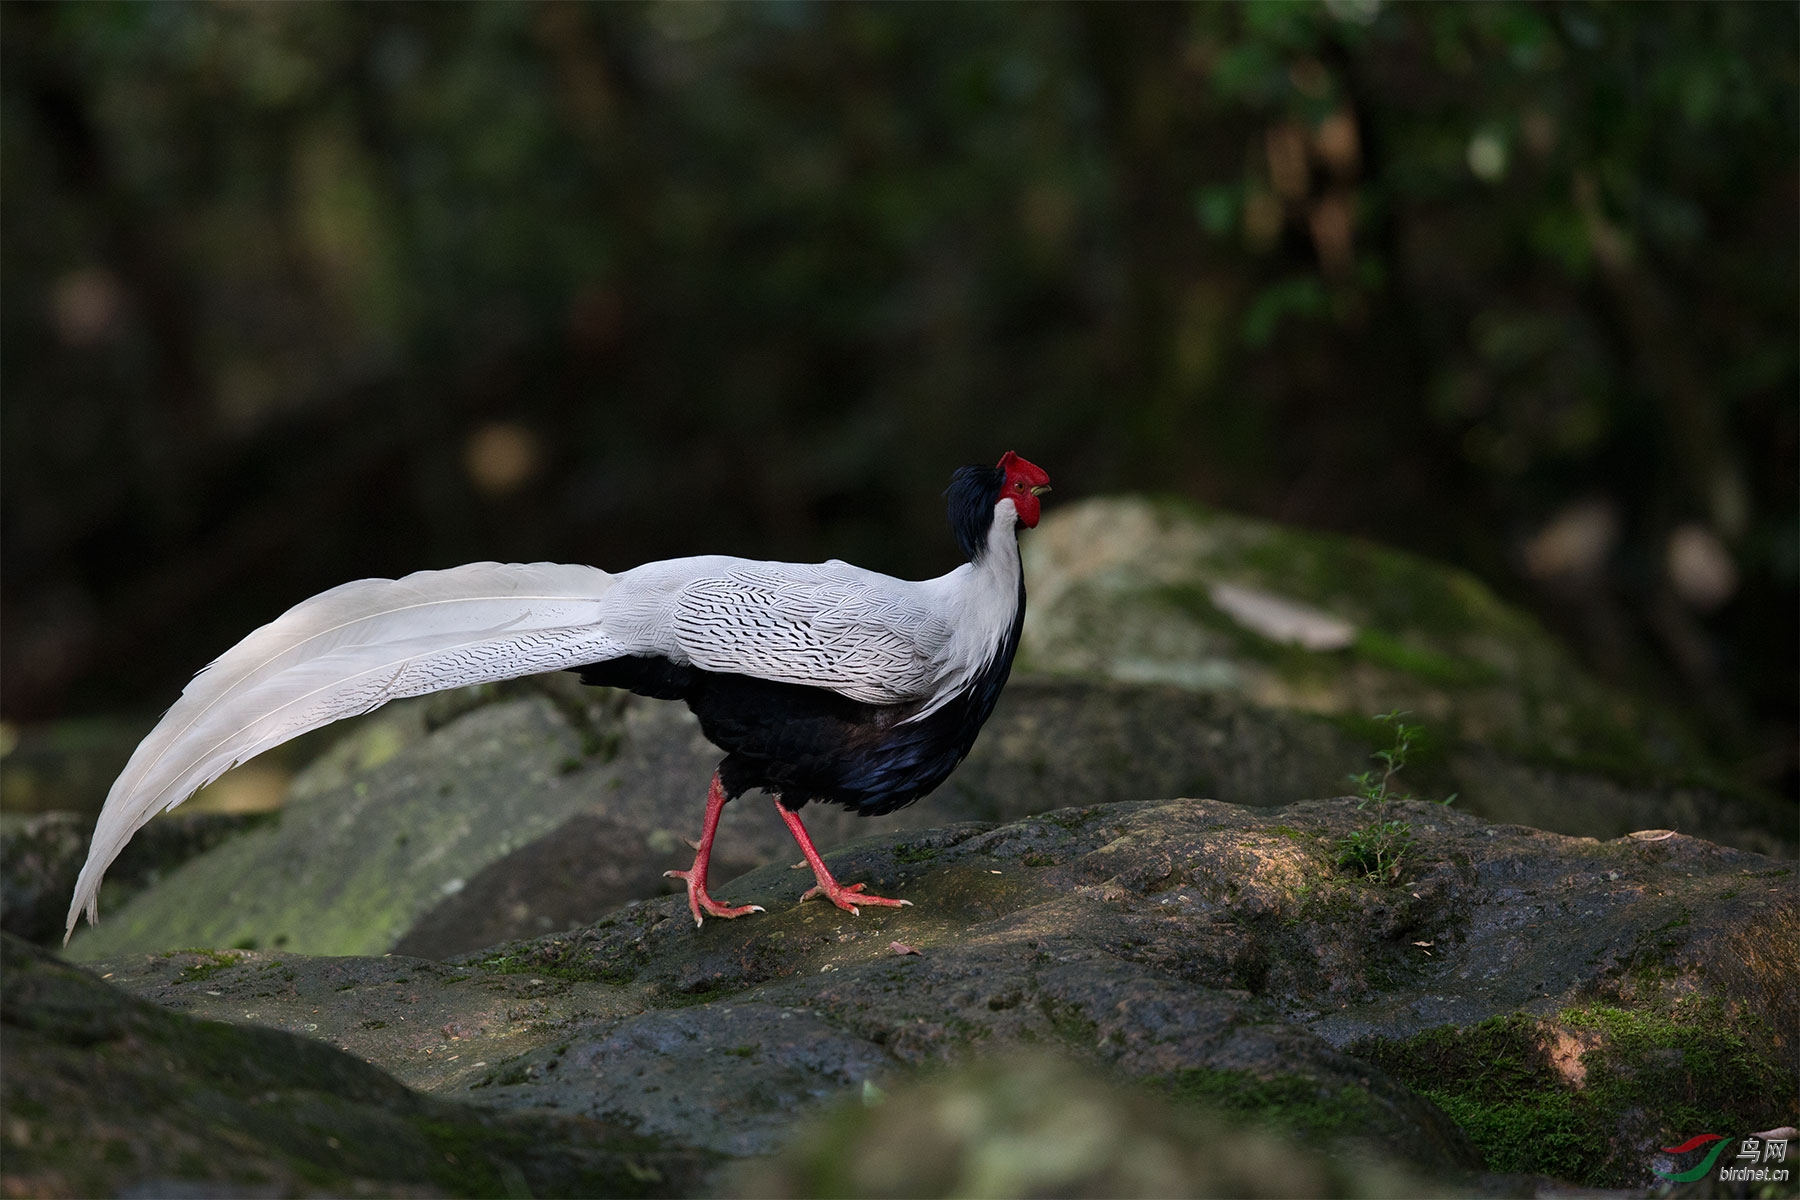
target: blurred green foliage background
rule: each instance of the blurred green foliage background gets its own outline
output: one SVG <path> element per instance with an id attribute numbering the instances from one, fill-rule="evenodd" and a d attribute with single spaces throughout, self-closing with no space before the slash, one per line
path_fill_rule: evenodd
<path id="1" fill-rule="evenodd" d="M 938 497 L 951 467 L 1015 448 L 1051 470 L 1060 497 L 1124 490 L 1176 493 L 1310 527 L 1350 531 L 1463 564 L 1541 613 L 1605 675 L 1680 705 L 1748 777 L 1794 792 L 1797 525 L 1797 11 L 1793 4 L 817 4 L 8 4 L 0 13 L 0 201 L 4 715 L 14 720 L 166 702 L 195 666 L 292 602 L 345 579 L 486 558 L 575 560 L 613 567 L 694 551 L 851 560 L 900 573 L 935 573 L 953 564 Z"/>

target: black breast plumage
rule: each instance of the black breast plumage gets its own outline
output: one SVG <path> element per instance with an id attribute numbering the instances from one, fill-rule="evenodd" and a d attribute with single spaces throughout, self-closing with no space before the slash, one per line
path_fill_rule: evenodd
<path id="1" fill-rule="evenodd" d="M 685 701 L 700 721 L 704 735 L 727 753 L 719 774 L 729 797 L 758 787 L 780 794 L 782 805 L 796 811 L 810 801 L 836 803 L 864 815 L 881 815 L 904 807 L 935 789 L 967 755 L 1007 680 L 1019 641 L 1026 604 L 1022 578 L 1013 622 L 990 664 L 950 701 L 920 720 L 908 720 L 923 704 L 876 705 L 857 702 L 826 689 L 706 671 L 658 657 L 624 657 L 575 668 L 584 683 L 622 688 L 653 698 Z"/>

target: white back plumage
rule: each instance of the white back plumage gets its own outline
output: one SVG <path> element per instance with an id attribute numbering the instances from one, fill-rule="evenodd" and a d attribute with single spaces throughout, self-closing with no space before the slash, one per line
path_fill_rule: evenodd
<path id="1" fill-rule="evenodd" d="M 139 828 L 237 764 L 310 730 L 403 697 L 568 668 L 626 655 L 658 655 L 709 670 L 827 688 L 862 702 L 881 704 L 925 700 L 920 716 L 946 702 L 991 660 L 1012 621 L 1019 567 L 1010 501 L 1002 501 L 984 559 L 927 582 L 906 582 L 835 561 L 822 564 L 767 563 L 713 556 L 656 562 L 615 575 L 584 565 L 486 563 L 345 584 L 305 601 L 254 632 L 197 675 L 132 756 L 108 794 L 70 905 L 65 940 L 83 911 L 97 920 L 97 893 L 103 873 Z"/>

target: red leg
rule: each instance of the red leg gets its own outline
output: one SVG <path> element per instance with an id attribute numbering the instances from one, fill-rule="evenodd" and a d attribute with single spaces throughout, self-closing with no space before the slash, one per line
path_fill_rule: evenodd
<path id="1" fill-rule="evenodd" d="M 816 896 L 825 896 L 840 908 L 859 916 L 858 904 L 893 906 L 911 906 L 911 901 L 885 898 L 864 893 L 865 884 L 840 885 L 833 877 L 813 844 L 798 815 L 781 804 L 779 796 L 775 796 L 777 809 L 803 853 L 817 880 L 817 885 L 802 895 L 803 900 Z"/>
<path id="2" fill-rule="evenodd" d="M 697 847 L 693 867 L 686 871 L 674 870 L 666 871 L 664 876 L 684 879 L 687 883 L 687 899 L 697 927 L 703 924 L 703 913 L 727 919 L 763 911 L 762 906 L 752 905 L 733 907 L 720 904 L 706 893 L 706 880 L 711 850 L 718 822 L 727 800 L 719 775 L 715 772 L 710 785 L 702 835 Z"/>

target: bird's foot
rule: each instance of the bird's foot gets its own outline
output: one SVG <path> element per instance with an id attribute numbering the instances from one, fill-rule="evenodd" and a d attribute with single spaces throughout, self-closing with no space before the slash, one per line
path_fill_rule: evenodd
<path id="1" fill-rule="evenodd" d="M 679 878 L 686 882 L 688 905 L 698 928 L 703 924 L 704 914 L 726 919 L 732 919 L 764 910 L 760 905 L 728 906 L 714 900 L 706 892 L 704 874 L 694 871 L 670 870 L 664 872 L 665 877 Z"/>
<path id="2" fill-rule="evenodd" d="M 911 906 L 912 902 L 904 899 L 891 899 L 869 894 L 864 891 L 867 885 L 862 883 L 841 885 L 833 881 L 829 885 L 821 884 L 810 889 L 801 896 L 802 902 L 818 895 L 828 899 L 838 907 L 855 915 L 860 915 L 858 905 L 862 904 L 886 906 Z"/>

